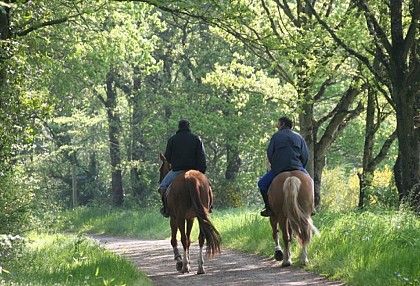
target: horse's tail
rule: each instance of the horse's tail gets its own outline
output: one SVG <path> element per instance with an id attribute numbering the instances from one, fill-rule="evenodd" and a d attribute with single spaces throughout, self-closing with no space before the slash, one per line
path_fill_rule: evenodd
<path id="1" fill-rule="evenodd" d="M 199 224 L 200 230 L 203 233 L 206 240 L 207 247 L 206 252 L 209 257 L 213 257 L 217 254 L 220 254 L 221 237 L 219 233 L 209 219 L 206 211 L 205 211 L 203 203 L 200 194 L 206 187 L 210 193 L 210 186 L 205 186 L 200 180 L 193 176 L 188 176 L 188 173 L 185 178 L 187 183 L 190 194 L 192 201 L 193 206 L 196 213 Z M 209 194 L 210 199 L 211 194 Z"/>
<path id="2" fill-rule="evenodd" d="M 299 204 L 298 199 L 298 194 L 300 189 L 301 183 L 300 178 L 293 176 L 287 178 L 283 184 L 284 200 L 284 208 L 286 216 L 288 219 L 290 226 L 292 230 L 297 236 L 300 244 L 305 245 L 310 242 L 312 235 L 312 231 L 319 235 L 319 231 L 317 229 L 313 224 L 312 218 L 310 213 L 304 211 Z"/>

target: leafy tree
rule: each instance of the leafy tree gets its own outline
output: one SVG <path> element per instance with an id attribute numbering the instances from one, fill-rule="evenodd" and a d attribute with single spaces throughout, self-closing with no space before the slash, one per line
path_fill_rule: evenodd
<path id="1" fill-rule="evenodd" d="M 404 2 L 400 0 L 394 1 L 369 1 L 361 0 L 359 1 L 341 3 L 342 18 L 346 18 L 350 14 L 354 20 L 338 25 L 336 21 L 331 21 L 322 16 L 320 4 L 307 2 L 318 21 L 332 37 L 334 41 L 365 66 L 386 89 L 380 89 L 383 95 L 396 111 L 397 133 L 399 148 L 399 159 L 396 164 L 395 177 L 402 184 L 397 184 L 401 199 L 411 199 L 412 206 L 418 208 L 420 204 L 420 164 L 418 156 L 412 156 L 420 153 L 420 147 L 419 140 L 414 127 L 414 118 L 419 111 L 420 59 L 418 52 L 419 35 L 418 30 L 420 14 L 420 2 L 416 0 Z M 353 38 L 344 37 L 348 32 L 353 30 L 354 22 L 365 22 L 364 26 L 358 25 L 370 38 L 374 46 L 356 46 L 350 42 Z"/>

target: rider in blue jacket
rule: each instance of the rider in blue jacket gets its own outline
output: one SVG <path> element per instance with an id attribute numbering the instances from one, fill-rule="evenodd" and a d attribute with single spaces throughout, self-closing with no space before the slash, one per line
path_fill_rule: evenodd
<path id="1" fill-rule="evenodd" d="M 295 170 L 300 170 L 309 175 L 305 168 L 309 159 L 309 151 L 306 142 L 300 134 L 292 130 L 293 126 L 293 122 L 288 117 L 280 117 L 277 123 L 278 131 L 272 136 L 267 151 L 267 158 L 271 169 L 258 181 L 258 185 L 265 204 L 265 208 L 261 213 L 262 216 L 271 216 L 273 213 L 268 202 L 268 190 L 271 183 L 277 175 L 283 172 Z"/>

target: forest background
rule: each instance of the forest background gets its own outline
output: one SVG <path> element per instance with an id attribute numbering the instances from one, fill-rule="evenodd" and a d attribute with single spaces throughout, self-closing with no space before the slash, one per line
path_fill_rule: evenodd
<path id="1" fill-rule="evenodd" d="M 395 209 L 405 202 L 415 209 L 419 207 L 419 129 L 415 128 L 420 106 L 419 35 L 420 1 L 246 1 L 28 1 L 0 1 L 0 121 L 0 217 L 1 233 L 17 235 L 33 229 L 36 221 L 48 224 L 56 212 L 82 205 L 104 205 L 154 207 L 160 203 L 157 191 L 158 182 L 159 152 L 164 151 L 167 138 L 176 132 L 177 121 L 184 117 L 191 122 L 193 132 L 201 136 L 206 148 L 208 164 L 207 175 L 214 185 L 215 207 L 222 208 L 262 205 L 256 183 L 265 170 L 265 151 L 270 137 L 275 131 L 275 123 L 280 115 L 290 116 L 309 145 L 312 160 L 308 168 L 315 182 L 316 207 L 339 210 L 375 206 Z"/>

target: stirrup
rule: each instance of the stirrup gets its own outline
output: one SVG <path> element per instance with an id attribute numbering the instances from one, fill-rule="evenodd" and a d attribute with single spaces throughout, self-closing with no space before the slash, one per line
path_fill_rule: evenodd
<path id="1" fill-rule="evenodd" d="M 165 218 L 168 218 L 169 217 L 169 213 L 165 211 L 165 207 L 161 207 L 160 212 Z"/>
<path id="2" fill-rule="evenodd" d="M 260 215 L 264 217 L 269 217 L 274 215 L 273 211 L 268 209 L 264 209 L 264 210 L 260 212 Z"/>

